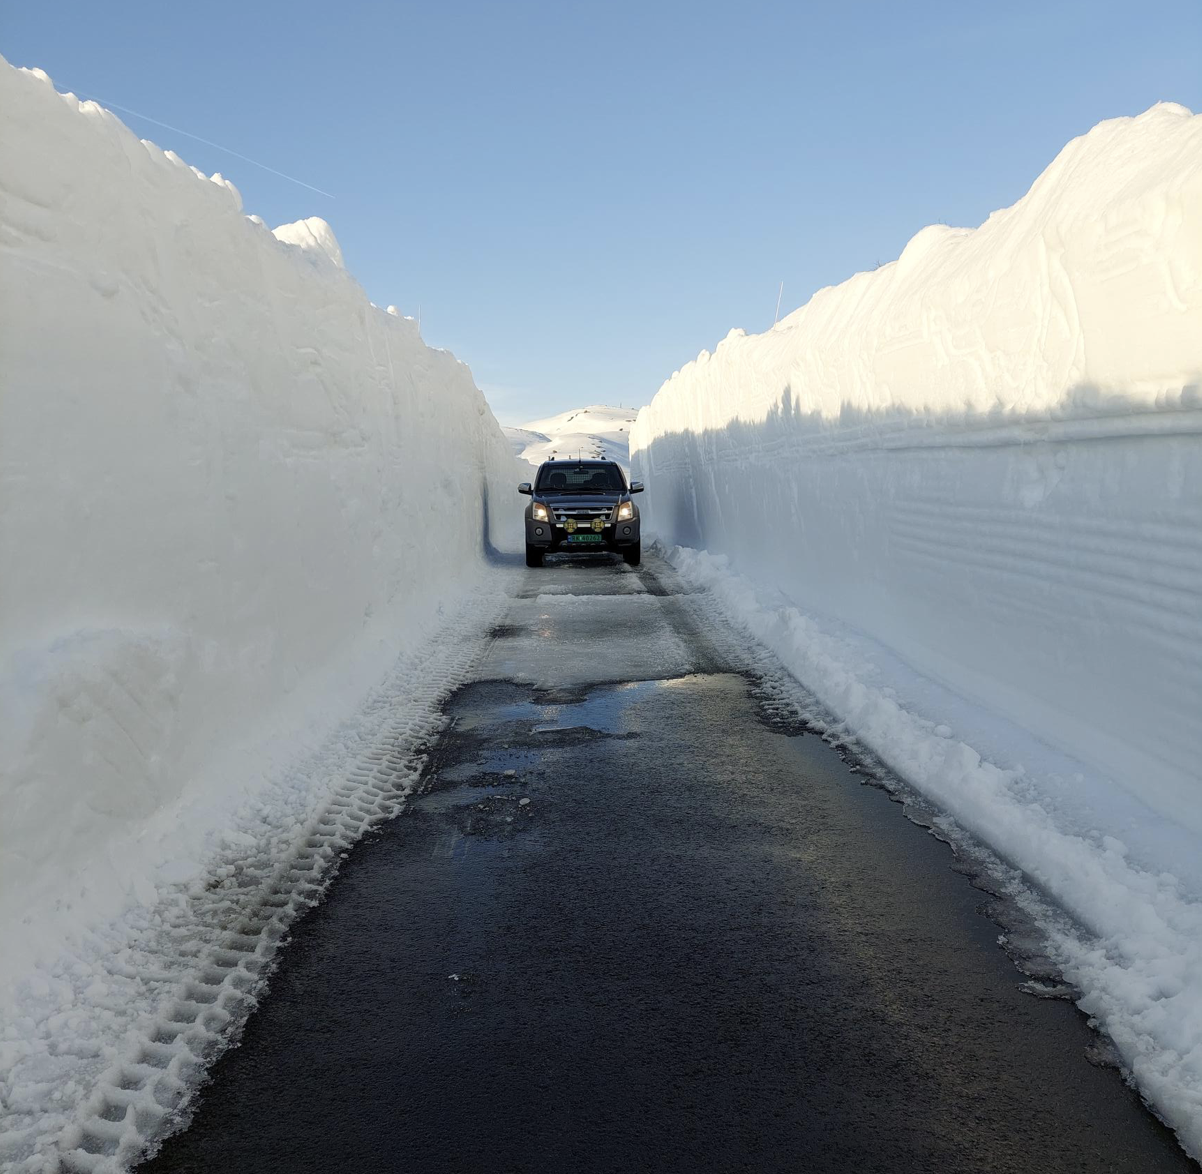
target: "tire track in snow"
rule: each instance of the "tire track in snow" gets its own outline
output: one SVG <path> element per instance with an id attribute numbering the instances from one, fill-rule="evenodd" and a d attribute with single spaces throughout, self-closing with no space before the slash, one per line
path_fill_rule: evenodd
<path id="1" fill-rule="evenodd" d="M 187 1125 L 194 1097 L 210 1065 L 235 1042 L 267 985 L 279 952 L 296 920 L 319 902 L 351 847 L 369 831 L 399 814 L 419 779 L 431 744 L 445 723 L 442 701 L 467 679 L 489 645 L 487 634 L 509 598 L 501 592 L 476 595 L 416 652 L 403 658 L 387 683 L 363 708 L 391 712 L 356 759 L 331 784 L 327 795 L 280 854 L 278 837 L 260 838 L 214 861 L 205 879 L 162 913 L 163 927 L 152 939 L 113 959 L 110 972 L 142 981 L 151 997 L 136 1026 L 129 1030 L 98 1077 L 88 1081 L 69 1123 L 51 1136 L 37 1136 L 36 1128 L 7 1128 L 0 1108 L 0 1169 L 27 1174 L 118 1174 L 146 1156 L 169 1134 Z"/>

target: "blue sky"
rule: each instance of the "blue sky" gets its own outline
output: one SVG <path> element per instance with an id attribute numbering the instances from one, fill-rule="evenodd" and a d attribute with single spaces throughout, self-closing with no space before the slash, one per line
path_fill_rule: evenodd
<path id="1" fill-rule="evenodd" d="M 120 114 L 132 128 L 208 172 L 219 170 L 239 186 L 247 208 L 273 225 L 316 214 L 332 222 L 349 267 L 375 302 L 422 316 L 423 336 L 467 361 L 504 422 L 517 422 L 588 403 L 645 404 L 670 373 L 736 326 L 759 331 L 772 323 L 779 282 L 784 281 L 783 313 L 805 302 L 815 290 L 897 256 L 910 235 L 929 222 L 974 225 L 1021 195 L 1067 140 L 1104 118 L 1139 112 L 1162 98 L 1202 110 L 1202 4 L 1195 0 L 1136 3 L 742 3 L 676 2 L 386 3 L 379 0 L 95 4 L 63 0 L 53 4 L 7 4 L 0 28 L 0 51 L 14 64 L 42 67 L 61 88 L 98 97 L 217 143 L 332 194 L 332 199 L 135 116 Z"/>

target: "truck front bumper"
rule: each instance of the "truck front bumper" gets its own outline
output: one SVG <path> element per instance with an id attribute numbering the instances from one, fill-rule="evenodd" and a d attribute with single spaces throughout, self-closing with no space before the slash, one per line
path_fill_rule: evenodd
<path id="1" fill-rule="evenodd" d="M 626 521 L 607 523 L 599 534 L 591 530 L 580 529 L 572 536 L 561 525 L 527 518 L 525 522 L 526 542 L 531 546 L 550 551 L 622 550 L 640 542 L 640 519 L 636 517 Z M 575 536 L 588 541 L 572 541 Z"/>

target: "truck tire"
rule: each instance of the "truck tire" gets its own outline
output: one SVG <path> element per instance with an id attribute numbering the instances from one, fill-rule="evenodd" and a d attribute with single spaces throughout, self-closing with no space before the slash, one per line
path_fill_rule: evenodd
<path id="1" fill-rule="evenodd" d="M 527 543 L 525 549 L 525 559 L 527 567 L 541 567 L 543 564 L 544 551 L 540 548 Z"/>
<path id="2" fill-rule="evenodd" d="M 628 565 L 637 566 L 641 564 L 641 540 L 630 547 L 626 548 L 622 551 L 623 558 Z"/>

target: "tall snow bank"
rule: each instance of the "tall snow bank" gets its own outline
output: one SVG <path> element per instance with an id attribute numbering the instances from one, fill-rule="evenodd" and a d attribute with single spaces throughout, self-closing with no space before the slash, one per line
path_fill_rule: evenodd
<path id="1" fill-rule="evenodd" d="M 824 291 L 765 335 L 735 333 L 666 382 L 634 426 L 635 464 L 654 486 L 645 514 L 666 540 L 726 554 L 782 586 L 797 600 L 885 639 L 925 672 L 953 684 L 1122 780 L 1154 806 L 1202 831 L 1202 726 L 1197 703 L 1202 694 L 1202 391 L 1202 120 L 1179 106 L 1159 105 L 1137 118 L 1108 121 L 1066 147 L 1023 199 L 974 230 L 924 229 L 896 262 Z"/>
<path id="2" fill-rule="evenodd" d="M 251 789 L 256 763 L 243 757 L 231 774 L 227 752 L 302 721 L 321 725 L 342 715 L 429 617 L 484 565 L 486 497 L 510 499 L 515 478 L 510 449 L 464 364 L 423 344 L 413 323 L 375 308 L 344 269 L 333 231 L 317 218 L 271 232 L 241 212 L 237 189 L 138 139 L 105 109 L 56 93 L 47 77 L 0 62 L 0 462 L 0 561 L 4 568 L 0 720 L 0 980 L 11 980 L 70 933 L 152 893 L 155 869 L 182 868 L 213 829 L 186 819 L 170 838 L 161 833 L 203 794 Z M 336 672 L 343 691 L 322 694 Z M 493 519 L 497 538 L 511 510 Z"/>
<path id="3" fill-rule="evenodd" d="M 1068 145 L 1021 201 L 974 229 L 925 228 L 894 263 L 826 290 L 762 336 L 736 332 L 672 376 L 639 416 L 632 438 L 633 475 L 647 481 L 644 524 L 670 544 L 705 550 L 742 578 L 751 626 L 779 644 L 788 663 L 881 756 L 1009 856 L 1099 935 L 1101 963 L 1080 977 L 1134 1072 L 1197 1153 L 1202 1153 L 1202 974 L 1196 930 L 1202 905 L 1202 129 L 1202 119 L 1177 106 L 1158 105 L 1139 117 L 1109 121 Z M 1129 899 L 1101 903 L 1088 861 L 1102 867 L 1110 852 L 1132 867 Z M 977 794 L 982 753 L 1000 768 L 998 792 L 1031 816 L 1008 824 Z M 946 736 L 962 747 L 963 772 L 922 765 L 951 761 L 939 745 Z M 1084 846 L 1080 854 L 1039 830 L 1042 819 Z M 920 728 L 938 732 L 917 752 L 908 732 Z M 914 726 L 889 717 L 899 706 L 923 719 Z M 763 591 L 778 597 L 774 619 L 764 618 Z M 856 665 L 840 662 L 838 648 L 856 648 Z M 1187 914 L 1162 914 L 1183 899 Z"/>

